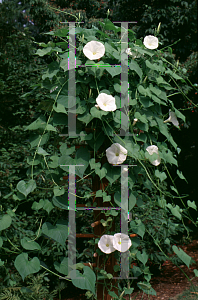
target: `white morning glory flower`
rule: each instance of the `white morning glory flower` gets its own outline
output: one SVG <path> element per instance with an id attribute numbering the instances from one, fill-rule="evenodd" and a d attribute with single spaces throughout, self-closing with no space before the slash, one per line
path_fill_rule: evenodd
<path id="1" fill-rule="evenodd" d="M 98 97 L 96 99 L 97 104 L 101 110 L 102 109 L 104 111 L 114 111 L 118 108 L 117 107 L 115 103 L 115 98 L 113 96 L 109 95 L 108 95 L 105 93 L 100 93 Z"/>
<path id="2" fill-rule="evenodd" d="M 150 145 L 152 146 L 148 146 L 146 149 L 147 152 L 151 155 L 154 153 L 158 154 L 158 158 L 155 160 L 154 161 L 150 160 L 151 164 L 155 165 L 153 166 L 158 166 L 160 164 L 161 160 L 159 156 L 158 147 L 154 145 Z"/>
<path id="3" fill-rule="evenodd" d="M 98 243 L 98 247 L 99 247 L 101 251 L 107 254 L 109 254 L 115 251 L 116 250 L 113 246 L 113 242 L 114 236 L 112 235 L 103 235 L 100 239 Z"/>
<path id="4" fill-rule="evenodd" d="M 178 126 L 179 124 L 179 123 L 176 116 L 174 112 L 170 111 L 169 112 L 169 118 L 168 119 L 164 121 L 164 123 L 171 122 L 174 124 L 172 125 Z"/>
<path id="5" fill-rule="evenodd" d="M 156 49 L 158 46 L 158 38 L 154 36 L 150 35 L 149 35 L 145 37 L 143 43 L 144 44 L 146 48 L 151 49 Z"/>
<path id="6" fill-rule="evenodd" d="M 126 160 L 127 156 L 127 150 L 122 146 L 118 143 L 113 143 L 107 150 L 106 148 L 106 153 L 107 159 L 110 164 L 116 164 L 114 165 L 121 164 Z"/>
<path id="7" fill-rule="evenodd" d="M 125 252 L 131 247 L 132 243 L 129 237 L 128 236 L 128 235 L 121 233 L 116 233 L 115 235 L 114 233 L 113 240 L 113 247 L 117 250 L 121 252 Z"/>
<path id="8" fill-rule="evenodd" d="M 91 41 L 89 42 L 84 46 L 83 51 L 84 54 L 88 59 L 93 60 L 101 58 L 105 53 L 105 47 L 101 42 L 95 41 Z"/>

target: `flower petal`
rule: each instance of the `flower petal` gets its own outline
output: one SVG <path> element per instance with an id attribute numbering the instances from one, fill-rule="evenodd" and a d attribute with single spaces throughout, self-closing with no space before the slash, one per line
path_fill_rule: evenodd
<path id="1" fill-rule="evenodd" d="M 116 250 L 113 246 L 113 241 L 114 237 L 111 235 L 103 235 L 100 239 L 98 243 L 98 247 L 99 247 L 101 251 L 107 254 L 114 252 Z"/>
<path id="2" fill-rule="evenodd" d="M 158 48 L 158 38 L 154 36 L 150 35 L 149 35 L 145 37 L 143 43 L 144 44 L 146 48 L 150 49 L 154 49 Z"/>
<path id="3" fill-rule="evenodd" d="M 83 51 L 84 54 L 88 59 L 93 60 L 101 58 L 105 53 L 105 47 L 101 42 L 95 41 L 91 41 L 89 42 L 84 46 Z"/>
<path id="4" fill-rule="evenodd" d="M 158 166 L 160 164 L 161 160 L 160 155 L 159 157 L 158 147 L 154 145 L 150 145 L 152 146 L 148 146 L 146 149 L 147 152 L 151 155 L 154 153 L 158 154 L 158 159 L 154 160 L 150 159 L 151 164 L 155 165 L 153 166 Z"/>
<path id="5" fill-rule="evenodd" d="M 107 159 L 110 164 L 121 164 L 126 160 L 127 156 L 127 150 L 118 143 L 114 143 L 107 150 L 106 148 L 106 153 Z"/>
<path id="6" fill-rule="evenodd" d="M 113 247 L 117 250 L 121 252 L 125 252 L 131 247 L 132 243 L 128 235 L 121 233 L 116 233 L 118 234 L 114 234 L 113 245 Z"/>
<path id="7" fill-rule="evenodd" d="M 97 96 L 96 101 L 99 107 L 104 111 L 115 111 L 117 108 L 115 102 L 115 98 L 113 96 L 109 95 L 108 95 L 105 93 L 100 93 L 98 97 Z"/>

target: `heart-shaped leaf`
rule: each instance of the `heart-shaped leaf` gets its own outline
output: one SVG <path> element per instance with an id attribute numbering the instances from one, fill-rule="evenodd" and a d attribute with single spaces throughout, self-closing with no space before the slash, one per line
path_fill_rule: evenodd
<path id="1" fill-rule="evenodd" d="M 18 182 L 17 186 L 17 190 L 24 195 L 25 195 L 26 198 L 27 196 L 27 195 L 33 191 L 36 187 L 36 182 L 33 180 L 28 180 L 30 181 L 26 183 L 25 181 L 21 180 L 22 181 Z"/>
<path id="2" fill-rule="evenodd" d="M 104 178 L 107 172 L 108 171 L 104 168 L 101 169 L 97 168 L 96 170 L 95 168 L 95 172 L 100 178 L 100 179 Z"/>
<path id="3" fill-rule="evenodd" d="M 38 258 L 36 257 L 29 261 L 28 259 L 28 255 L 27 253 L 23 253 L 19 255 L 18 255 L 15 260 L 14 265 L 17 270 L 21 276 L 24 282 L 25 277 L 31 274 L 36 273 L 40 270 L 40 262 Z"/>
<path id="4" fill-rule="evenodd" d="M 187 266 L 189 268 L 192 258 L 187 254 L 180 248 L 176 248 L 178 247 L 174 245 L 172 247 L 173 250 L 176 254 Z"/>
<path id="5" fill-rule="evenodd" d="M 54 265 L 55 268 L 58 272 L 67 276 L 68 274 L 68 257 L 64 257 L 61 262 L 62 263 L 55 262 Z M 70 264 L 71 265 L 72 265 L 72 261 L 69 260 Z"/>
<path id="6" fill-rule="evenodd" d="M 63 246 L 65 246 L 65 243 L 68 236 L 68 223 L 67 225 L 65 221 L 58 221 L 56 225 L 54 227 L 51 223 L 47 222 L 43 224 L 42 229 L 42 233 L 51 238 L 59 243 Z"/>
<path id="7" fill-rule="evenodd" d="M 0 220 L 0 231 L 1 231 L 7 228 L 11 225 L 12 221 L 11 217 L 9 217 L 11 216 L 7 214 L 3 216 Z"/>
<path id="8" fill-rule="evenodd" d="M 40 245 L 36 242 L 31 240 L 31 239 L 27 237 L 23 237 L 25 238 L 21 239 L 21 244 L 24 249 L 29 250 L 41 250 L 41 249 Z"/>
<path id="9" fill-rule="evenodd" d="M 83 270 L 84 273 L 83 274 L 81 273 L 77 270 L 72 270 L 69 274 L 69 275 L 72 279 L 72 283 L 77 287 L 81 289 L 91 290 L 90 291 L 95 295 L 95 286 L 96 278 L 95 273 L 89 268 L 91 267 L 85 266 Z M 76 276 L 76 280 L 75 278 Z"/>

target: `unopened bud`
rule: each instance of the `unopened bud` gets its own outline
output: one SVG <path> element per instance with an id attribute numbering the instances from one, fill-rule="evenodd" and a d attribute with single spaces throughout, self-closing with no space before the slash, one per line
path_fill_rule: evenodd
<path id="1" fill-rule="evenodd" d="M 82 36 L 82 43 L 84 40 L 84 33 Z"/>
<path id="2" fill-rule="evenodd" d="M 107 14 L 107 18 L 110 14 L 110 10 L 108 8 Z"/>
<path id="3" fill-rule="evenodd" d="M 137 123 L 138 119 L 136 117 L 133 122 L 133 126 Z"/>
<path id="4" fill-rule="evenodd" d="M 160 22 L 157 29 L 157 34 L 158 34 L 160 30 L 161 22 Z"/>

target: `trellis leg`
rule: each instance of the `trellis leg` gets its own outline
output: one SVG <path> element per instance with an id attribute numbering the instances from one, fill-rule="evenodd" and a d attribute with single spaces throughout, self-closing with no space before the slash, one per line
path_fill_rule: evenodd
<path id="1" fill-rule="evenodd" d="M 108 184 L 108 182 L 106 178 L 102 179 L 102 184 L 98 176 L 95 176 L 92 183 L 92 191 L 96 193 L 99 190 L 103 190 Z M 103 284 L 104 280 L 97 281 L 100 282 L 97 287 L 97 300 L 111 300 L 112 298 L 108 293 L 107 289 L 105 287 L 104 292 L 104 299 L 103 296 Z M 115 277 L 115 273 L 112 267 L 116 264 L 116 260 L 113 253 L 111 254 L 105 254 L 109 256 L 105 266 L 105 270 L 107 273 L 111 273 Z M 98 225 L 94 227 L 94 233 L 95 235 L 100 237 L 103 235 L 104 231 L 102 224 L 98 224 Z M 110 207 L 109 202 L 104 202 L 103 204 L 103 199 L 98 197 L 95 201 L 95 196 L 93 202 L 97 202 L 97 207 Z M 97 210 L 94 210 L 94 218 L 96 222 L 102 218 L 106 219 L 105 218 L 107 217 L 103 214 L 101 216 L 101 212 Z M 100 256 L 97 260 L 98 264 L 97 266 L 100 267 L 104 262 L 103 258 L 104 257 Z M 111 283 L 115 286 L 117 286 L 117 282 L 114 278 Z M 116 295 L 118 294 L 118 290 L 116 288 L 112 288 L 111 292 L 112 291 L 114 291 Z M 115 223 L 113 223 L 112 226 L 112 232 L 115 228 Z"/>

